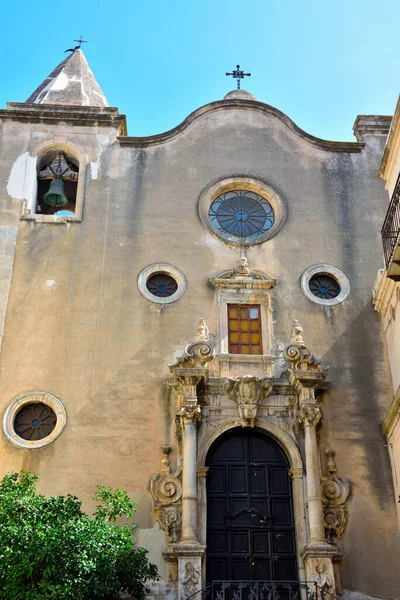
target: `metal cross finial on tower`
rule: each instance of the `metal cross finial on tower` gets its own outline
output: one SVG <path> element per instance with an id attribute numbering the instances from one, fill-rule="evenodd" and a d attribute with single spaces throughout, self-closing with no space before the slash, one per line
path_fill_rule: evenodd
<path id="1" fill-rule="evenodd" d="M 244 71 L 240 69 L 240 65 L 236 65 L 236 69 L 229 73 L 226 73 L 226 76 L 231 76 L 236 79 L 237 79 L 237 89 L 240 89 L 240 80 L 244 78 L 246 76 L 251 76 L 251 73 L 244 73 Z"/>
<path id="2" fill-rule="evenodd" d="M 72 40 L 79 43 L 79 47 L 78 48 L 80 49 L 82 43 L 87 43 L 87 41 L 83 40 L 82 36 L 81 34 L 80 39 L 76 40 Z"/>
<path id="3" fill-rule="evenodd" d="M 72 41 L 78 42 L 79 45 L 78 45 L 73 48 L 68 49 L 63 53 L 70 52 L 74 53 L 75 51 L 76 50 L 81 48 L 81 44 L 83 43 L 87 43 L 87 41 L 85 40 L 83 40 L 82 35 L 81 35 L 79 40 L 74 40 Z"/>

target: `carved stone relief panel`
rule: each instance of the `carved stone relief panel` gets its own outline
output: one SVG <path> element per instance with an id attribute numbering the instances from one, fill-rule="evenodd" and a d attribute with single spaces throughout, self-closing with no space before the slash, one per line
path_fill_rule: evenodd
<path id="1" fill-rule="evenodd" d="M 150 482 L 150 490 L 155 502 L 155 511 L 156 519 L 160 526 L 166 532 L 168 543 L 174 543 L 180 540 L 182 517 L 182 497 L 181 468 L 178 468 L 174 474 L 171 474 L 171 470 L 169 462 L 169 455 L 171 451 L 171 446 L 167 445 L 161 446 L 162 462 L 162 466 L 160 474 L 153 475 Z"/>
<path id="2" fill-rule="evenodd" d="M 340 538 L 344 531 L 347 520 L 346 502 L 350 494 L 350 481 L 346 478 L 338 478 L 336 475 L 336 465 L 335 458 L 336 452 L 332 449 L 327 449 L 324 453 L 327 459 L 328 478 L 323 478 L 322 484 L 324 515 L 324 519 L 327 541 L 333 543 Z"/>
<path id="3" fill-rule="evenodd" d="M 180 575 L 181 589 L 180 600 L 185 600 L 189 597 L 196 593 L 200 588 L 201 572 L 198 566 L 193 559 L 190 560 L 182 561 L 180 568 Z"/>
<path id="4" fill-rule="evenodd" d="M 257 415 L 257 410 L 262 400 L 268 396 L 272 389 L 272 384 L 265 378 L 262 379 L 249 375 L 243 377 L 233 378 L 229 378 L 225 384 L 224 389 L 229 398 L 233 400 L 237 403 L 239 416 L 241 421 L 242 427 L 254 427 L 254 422 Z"/>

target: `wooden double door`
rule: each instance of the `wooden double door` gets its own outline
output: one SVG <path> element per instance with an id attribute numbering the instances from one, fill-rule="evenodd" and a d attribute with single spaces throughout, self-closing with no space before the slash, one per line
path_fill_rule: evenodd
<path id="1" fill-rule="evenodd" d="M 297 581 L 296 551 L 292 499 L 291 481 L 288 474 L 289 466 L 287 459 L 279 445 L 269 436 L 252 429 L 235 429 L 220 437 L 211 447 L 207 457 L 208 472 L 207 477 L 207 551 L 206 572 L 207 582 L 226 580 L 247 581 Z"/>

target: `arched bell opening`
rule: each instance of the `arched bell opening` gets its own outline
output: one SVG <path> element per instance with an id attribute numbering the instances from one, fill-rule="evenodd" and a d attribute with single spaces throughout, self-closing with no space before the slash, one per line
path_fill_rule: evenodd
<path id="1" fill-rule="evenodd" d="M 79 160 L 69 151 L 64 148 L 57 148 L 51 147 L 41 154 L 38 160 L 38 172 L 37 177 L 38 181 L 37 190 L 36 213 L 46 215 L 71 216 L 75 216 L 78 186 L 79 172 Z"/>
<path id="2" fill-rule="evenodd" d="M 220 581 L 298 581 L 298 568 L 295 520 L 289 460 L 281 446 L 271 435 L 256 429 L 233 428 L 222 434 L 211 444 L 204 463 L 208 468 L 206 486 L 207 515 L 206 540 L 206 579 L 208 583 Z"/>

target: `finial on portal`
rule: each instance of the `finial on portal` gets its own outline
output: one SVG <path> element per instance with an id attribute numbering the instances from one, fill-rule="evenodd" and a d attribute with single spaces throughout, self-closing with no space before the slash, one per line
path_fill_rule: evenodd
<path id="1" fill-rule="evenodd" d="M 231 76 L 235 79 L 237 80 L 237 88 L 239 91 L 240 87 L 240 80 L 244 78 L 246 76 L 251 76 L 251 73 L 244 73 L 244 71 L 240 69 L 240 65 L 236 65 L 236 70 L 231 71 L 233 72 L 226 73 L 226 76 Z"/>
<path id="2" fill-rule="evenodd" d="M 250 270 L 247 258 L 245 256 L 241 256 L 238 261 L 237 274 L 240 276 L 249 276 L 250 274 Z"/>
<path id="3" fill-rule="evenodd" d="M 303 329 L 298 320 L 294 318 L 293 323 L 291 335 L 291 342 L 299 343 L 302 344 L 304 343 L 303 334 Z"/>
<path id="4" fill-rule="evenodd" d="M 196 340 L 202 341 L 206 341 L 210 340 L 209 329 L 204 318 L 199 319 L 199 326 L 197 332 Z"/>
<path id="5" fill-rule="evenodd" d="M 82 44 L 83 43 L 87 43 L 87 42 L 85 39 L 84 41 L 81 34 L 80 39 L 76 40 L 76 39 L 72 41 L 79 43 L 77 44 L 80 44 L 74 47 L 74 48 L 68 49 L 63 53 L 70 52 L 75 52 L 75 50 L 80 49 Z"/>

